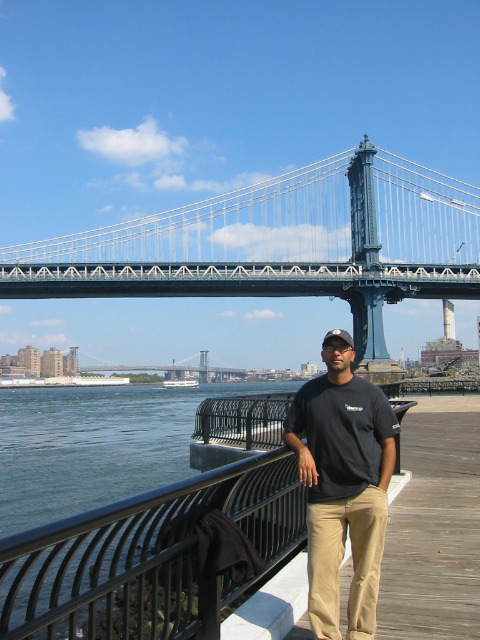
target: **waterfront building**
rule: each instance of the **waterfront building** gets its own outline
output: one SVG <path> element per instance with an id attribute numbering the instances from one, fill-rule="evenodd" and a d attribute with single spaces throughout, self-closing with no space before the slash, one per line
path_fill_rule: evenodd
<path id="1" fill-rule="evenodd" d="M 63 356 L 61 352 L 53 347 L 52 346 L 49 350 L 45 350 L 41 359 L 41 375 L 45 377 L 58 377 L 63 376 Z"/>
<path id="2" fill-rule="evenodd" d="M 17 359 L 16 357 L 9 354 L 5 354 L 5 355 L 0 356 L 0 366 L 1 368 L 5 367 L 9 367 L 17 364 Z"/>
<path id="3" fill-rule="evenodd" d="M 451 369 L 463 369 L 473 365 L 477 365 L 479 361 L 479 350 L 465 349 L 460 341 L 453 338 L 448 338 L 444 336 L 435 340 L 426 343 L 426 346 L 420 351 L 421 363 L 422 368 L 437 368 L 441 371 Z"/>
<path id="4" fill-rule="evenodd" d="M 25 378 L 25 368 L 15 365 L 10 365 L 6 366 L 1 366 L 1 376 L 11 377 L 12 376 L 16 377 Z"/>
<path id="5" fill-rule="evenodd" d="M 67 355 L 63 356 L 63 363 L 64 375 L 69 376 L 75 377 L 79 375 L 79 366 L 78 353 L 79 347 L 70 347 L 70 351 Z"/>
<path id="6" fill-rule="evenodd" d="M 28 344 L 25 348 L 18 350 L 18 355 L 17 360 L 18 366 L 23 367 L 25 371 L 25 375 L 31 377 L 39 377 L 41 372 L 41 351 Z"/>
<path id="7" fill-rule="evenodd" d="M 301 364 L 301 372 L 303 375 L 314 376 L 318 373 L 318 368 L 316 364 L 310 363 L 308 362 L 304 364 Z"/>

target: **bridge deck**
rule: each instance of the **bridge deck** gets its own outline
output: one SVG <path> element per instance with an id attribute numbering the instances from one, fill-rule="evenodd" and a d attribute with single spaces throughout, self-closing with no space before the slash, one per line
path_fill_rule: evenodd
<path id="1" fill-rule="evenodd" d="M 378 629 L 375 640 L 450 640 L 454 638 L 478 638 L 480 625 L 480 559 L 478 552 L 480 529 L 480 478 L 478 474 L 478 457 L 480 446 L 480 396 L 452 398 L 418 398 L 419 405 L 408 412 L 403 422 L 402 445 L 402 468 L 412 471 L 413 478 L 391 507 L 391 520 L 384 559 L 378 614 Z M 284 640 L 313 640 L 305 614 Z M 342 630 L 346 627 L 345 610 L 352 567 L 350 561 L 342 570 Z"/>
<path id="2" fill-rule="evenodd" d="M 25 298 L 128 297 L 170 297 L 241 296 L 256 297 L 343 296 L 348 288 L 383 287 L 387 301 L 397 302 L 405 297 L 440 299 L 444 298 L 479 299 L 480 273 L 477 265 L 415 264 L 382 264 L 381 270 L 368 268 L 351 262 L 333 263 L 256 263 L 252 262 L 234 263 L 170 263 L 162 265 L 147 263 L 57 263 L 33 264 L 0 264 L 0 297 L 8 299 Z"/>

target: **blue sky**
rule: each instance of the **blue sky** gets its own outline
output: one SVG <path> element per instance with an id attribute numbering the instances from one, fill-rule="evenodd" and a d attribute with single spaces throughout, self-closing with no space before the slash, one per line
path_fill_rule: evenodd
<path id="1" fill-rule="evenodd" d="M 381 1 L 267 0 L 236 2 L 225 0 L 97 0 L 0 0 L 0 209 L 3 246 L 96 228 L 204 199 L 214 194 L 320 160 L 357 145 L 367 131 L 375 145 L 468 183 L 480 185 L 479 165 L 480 3 L 476 0 L 405 0 L 397 3 Z M 299 368 L 301 362 L 318 362 L 322 336 L 334 326 L 353 327 L 348 303 L 326 298 L 217 298 L 157 299 L 0 301 L 0 353 L 13 353 L 28 343 L 41 348 L 79 346 L 81 364 L 95 364 L 86 353 L 108 362 L 139 364 L 177 362 L 208 348 L 212 364 L 253 368 Z M 390 356 L 415 358 L 425 342 L 443 335 L 441 301 L 417 300 L 384 307 L 385 331 Z M 477 348 L 476 316 L 480 314 L 480 302 L 455 301 L 456 333 L 466 348 Z"/>

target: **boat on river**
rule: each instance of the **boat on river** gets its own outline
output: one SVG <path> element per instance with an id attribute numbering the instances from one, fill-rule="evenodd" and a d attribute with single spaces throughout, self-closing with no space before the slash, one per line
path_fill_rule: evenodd
<path id="1" fill-rule="evenodd" d="M 193 388 L 199 386 L 199 380 L 191 378 L 189 379 L 185 379 L 165 381 L 163 383 L 163 388 Z"/>

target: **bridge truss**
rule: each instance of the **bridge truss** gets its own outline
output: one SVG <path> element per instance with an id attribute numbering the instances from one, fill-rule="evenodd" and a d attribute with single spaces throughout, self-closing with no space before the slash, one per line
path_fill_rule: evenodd
<path id="1" fill-rule="evenodd" d="M 126 264 L 86 264 L 0 265 L 0 296 L 6 298 L 136 297 L 228 296 L 242 295 L 252 297 L 340 295 L 355 283 L 380 283 L 403 292 L 402 297 L 477 299 L 479 295 L 480 267 L 471 265 L 447 265 L 384 264 L 373 272 L 360 265 L 345 263 L 329 264 L 246 263 Z M 398 302 L 393 293 L 389 302 Z"/>

